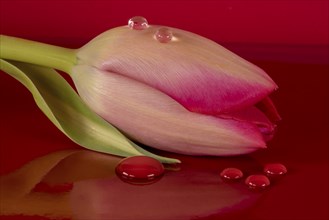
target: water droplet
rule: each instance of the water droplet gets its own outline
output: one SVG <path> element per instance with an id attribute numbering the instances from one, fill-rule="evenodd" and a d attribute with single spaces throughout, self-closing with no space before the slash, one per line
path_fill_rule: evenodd
<path id="1" fill-rule="evenodd" d="M 269 163 L 271 164 L 266 164 L 264 167 L 264 172 L 267 176 L 274 177 L 281 176 L 287 173 L 287 169 L 283 164 L 277 163 Z"/>
<path id="2" fill-rule="evenodd" d="M 245 183 L 249 188 L 256 190 L 261 190 L 266 188 L 270 185 L 270 181 L 267 176 L 263 175 L 251 175 L 246 178 Z"/>
<path id="3" fill-rule="evenodd" d="M 116 173 L 119 178 L 125 182 L 133 184 L 150 184 L 155 182 L 159 180 L 163 176 L 164 172 L 164 166 L 157 160 L 153 158 L 145 156 L 134 156 L 122 160 L 116 167 Z"/>
<path id="4" fill-rule="evenodd" d="M 221 177 L 225 180 L 237 180 L 242 178 L 243 176 L 243 175 L 242 171 L 236 168 L 227 168 L 223 170 L 220 174 Z"/>
<path id="5" fill-rule="evenodd" d="M 129 28 L 136 30 L 143 30 L 148 28 L 148 22 L 144 17 L 138 16 L 136 16 L 134 17 L 130 19 L 129 18 L 128 24 Z"/>
<path id="6" fill-rule="evenodd" d="M 160 42 L 163 43 L 167 43 L 171 41 L 173 36 L 172 31 L 167 28 L 161 28 L 157 30 L 155 34 L 155 38 Z"/>

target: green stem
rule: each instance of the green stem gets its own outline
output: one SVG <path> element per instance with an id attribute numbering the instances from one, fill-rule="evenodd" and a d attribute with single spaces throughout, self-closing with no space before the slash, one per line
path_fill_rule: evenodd
<path id="1" fill-rule="evenodd" d="M 9 60 L 13 60 L 28 63 L 54 68 L 65 72 L 71 75 L 71 69 L 76 63 L 76 50 L 61 47 L 38 42 L 23 39 L 4 35 L 0 35 L 0 58 Z"/>

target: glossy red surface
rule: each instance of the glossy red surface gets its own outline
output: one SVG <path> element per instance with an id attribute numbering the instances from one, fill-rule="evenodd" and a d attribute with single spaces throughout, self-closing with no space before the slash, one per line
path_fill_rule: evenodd
<path id="1" fill-rule="evenodd" d="M 276 136 L 269 144 L 268 149 L 254 153 L 245 159 L 239 157 L 229 158 L 205 158 L 181 157 L 184 166 L 203 171 L 212 170 L 218 175 L 222 169 L 232 166 L 242 169 L 246 175 L 261 173 L 265 163 L 284 163 L 289 171 L 282 179 L 273 183 L 247 211 L 220 218 L 226 219 L 275 220 L 324 220 L 329 218 L 328 209 L 329 204 L 328 199 L 329 172 L 328 161 L 328 110 L 329 87 L 328 78 L 328 1 L 323 0 L 283 1 L 270 0 L 266 1 L 189 1 L 185 0 L 175 1 L 104 1 L 100 0 L 90 1 L 77 1 L 1 0 L 0 11 L 0 27 L 1 33 L 74 48 L 81 46 L 95 36 L 108 28 L 126 24 L 128 19 L 135 15 L 144 15 L 150 23 L 169 25 L 195 32 L 219 42 L 263 68 L 274 80 L 279 85 L 279 89 L 272 97 L 283 119 L 278 128 Z M 64 149 L 81 149 L 53 126 L 37 107 L 28 91 L 15 80 L 7 75 L 0 72 L 0 97 L 2 104 L 0 110 L 1 119 L 0 132 L 0 175 L 6 174 L 20 167 L 26 163 L 40 156 Z M 45 219 L 44 217 L 1 216 L 0 219 L 16 220 Z M 215 215 L 203 219 L 219 219 Z"/>

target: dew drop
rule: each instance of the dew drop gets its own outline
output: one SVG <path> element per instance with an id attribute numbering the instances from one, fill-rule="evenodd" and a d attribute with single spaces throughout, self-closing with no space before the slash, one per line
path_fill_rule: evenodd
<path id="1" fill-rule="evenodd" d="M 163 176 L 164 172 L 164 166 L 157 160 L 153 158 L 145 156 L 134 156 L 122 160 L 116 167 L 116 173 L 119 178 L 125 182 L 132 184 L 138 184 L 142 185 L 149 184 L 153 183 L 157 181 Z"/>
<path id="2" fill-rule="evenodd" d="M 161 43 L 167 43 L 171 41 L 173 36 L 172 31 L 167 28 L 161 28 L 157 30 L 155 34 L 155 38 Z"/>
<path id="3" fill-rule="evenodd" d="M 129 19 L 128 23 L 128 27 L 134 30 L 143 30 L 148 28 L 148 21 L 143 17 L 140 16 L 136 16 L 134 17 L 130 19 Z"/>
<path id="4" fill-rule="evenodd" d="M 263 170 L 266 175 L 270 177 L 276 177 L 281 176 L 287 173 L 287 169 L 283 164 L 277 163 L 269 163 L 271 164 L 267 164 L 264 166 L 264 170 Z"/>
<path id="5" fill-rule="evenodd" d="M 243 176 L 243 174 L 241 170 L 236 168 L 227 168 L 223 170 L 220 174 L 221 178 L 225 180 L 237 180 L 242 178 Z"/>
<path id="6" fill-rule="evenodd" d="M 270 181 L 267 176 L 263 175 L 251 175 L 246 178 L 245 183 L 250 189 L 258 190 L 262 190 L 266 188 L 270 185 Z"/>

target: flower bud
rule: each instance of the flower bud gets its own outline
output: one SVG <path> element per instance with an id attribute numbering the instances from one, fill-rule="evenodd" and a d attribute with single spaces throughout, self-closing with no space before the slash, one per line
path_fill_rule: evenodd
<path id="1" fill-rule="evenodd" d="M 267 146 L 265 142 L 273 136 L 275 125 L 269 118 L 268 112 L 274 113 L 274 118 L 279 118 L 274 106 L 267 96 L 278 87 L 264 71 L 214 42 L 193 33 L 173 28 L 168 28 L 159 33 L 171 33 L 170 38 L 158 38 L 160 26 L 151 26 L 142 30 L 133 30 L 126 26 L 112 29 L 100 35 L 77 51 L 78 64 L 72 69 L 72 78 L 81 97 L 96 113 L 115 126 L 133 140 L 158 149 L 174 152 L 193 155 L 234 155 L 248 153 Z M 264 100 L 268 103 L 259 108 L 255 105 Z"/>

